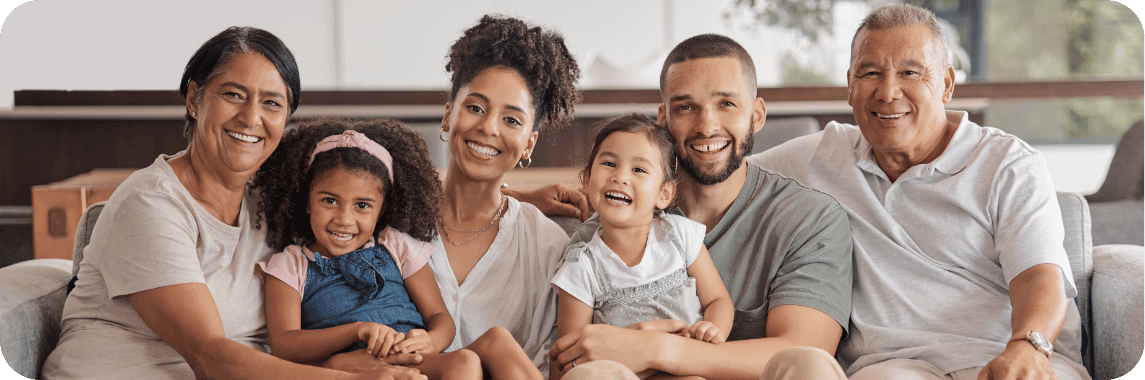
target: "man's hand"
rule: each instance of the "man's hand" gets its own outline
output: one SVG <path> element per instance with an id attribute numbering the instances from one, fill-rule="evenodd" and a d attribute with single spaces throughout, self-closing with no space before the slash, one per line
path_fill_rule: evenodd
<path id="1" fill-rule="evenodd" d="M 1005 350 L 986 365 L 979 374 L 978 379 L 983 380 L 1039 379 L 1056 379 L 1055 373 L 1049 364 L 1049 358 L 1044 354 L 1038 351 L 1028 342 L 1024 340 L 1013 340 L 1006 346 Z"/>
<path id="2" fill-rule="evenodd" d="M 591 209 L 586 197 L 581 191 L 572 188 L 562 183 L 558 183 L 529 191 L 518 191 L 506 188 L 501 189 L 504 194 L 514 197 L 519 201 L 529 203 L 536 207 L 546 216 L 565 216 L 576 217 L 583 221 L 591 215 Z"/>
<path id="3" fill-rule="evenodd" d="M 640 372 L 650 368 L 652 364 L 652 360 L 662 348 L 657 338 L 670 336 L 658 330 L 677 325 L 667 320 L 660 321 L 645 322 L 644 328 L 631 328 L 621 328 L 604 324 L 589 324 L 574 332 L 563 336 L 554 343 L 549 354 L 549 359 L 553 361 L 550 365 L 557 365 L 565 371 L 571 370 L 574 359 L 578 364 L 604 359 L 617 361 L 635 372 Z M 687 324 L 681 321 L 674 321 L 686 328 Z"/>
<path id="4" fill-rule="evenodd" d="M 687 323 L 683 321 L 672 319 L 652 319 L 654 320 L 636 323 L 627 327 L 627 329 L 647 331 L 657 331 L 672 334 L 679 334 L 689 327 Z"/>

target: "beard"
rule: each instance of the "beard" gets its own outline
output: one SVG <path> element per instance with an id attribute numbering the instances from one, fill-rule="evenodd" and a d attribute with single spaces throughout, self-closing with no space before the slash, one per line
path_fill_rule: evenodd
<path id="1" fill-rule="evenodd" d="M 741 167 L 747 154 L 750 154 L 754 146 L 754 138 L 750 133 L 743 137 L 739 145 L 732 143 L 728 148 L 732 150 L 726 162 L 723 163 L 722 169 L 715 165 L 704 167 L 694 161 L 690 155 L 680 155 L 680 165 L 688 175 L 689 175 L 698 183 L 705 186 L 711 186 L 722 182 L 728 179 L 730 175 Z M 754 114 L 750 120 L 750 125 L 754 125 Z"/>

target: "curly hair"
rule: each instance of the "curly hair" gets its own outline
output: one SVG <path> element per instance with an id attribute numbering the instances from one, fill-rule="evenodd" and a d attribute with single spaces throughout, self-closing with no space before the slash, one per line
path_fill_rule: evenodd
<path id="1" fill-rule="evenodd" d="M 593 127 L 596 131 L 590 155 L 585 165 L 579 173 L 579 177 L 582 182 L 582 187 L 587 187 L 594 161 L 599 153 L 600 146 L 607 137 L 616 132 L 622 132 L 643 134 L 648 140 L 661 154 L 661 165 L 664 177 L 664 182 L 676 182 L 675 177 L 677 158 L 674 139 L 667 129 L 658 125 L 654 120 L 643 114 L 637 113 L 629 113 L 621 116 L 609 118 L 596 123 Z"/>
<path id="2" fill-rule="evenodd" d="M 443 197 L 438 173 L 430 160 L 427 145 L 419 134 L 393 119 L 360 120 L 337 118 L 324 118 L 301 123 L 285 133 L 278 147 L 253 177 L 250 189 L 253 198 L 257 200 L 256 228 L 266 218 L 267 244 L 278 251 L 292 244 L 308 244 L 315 239 L 306 210 L 311 184 L 315 178 L 333 168 L 367 171 L 378 177 L 383 185 L 383 201 L 377 229 L 389 226 L 422 241 L 430 241 L 436 237 L 440 216 L 439 206 Z M 313 164 L 306 165 L 318 142 L 331 135 L 338 135 L 347 130 L 358 131 L 387 149 L 393 158 L 393 181 L 382 162 L 364 150 L 353 148 L 335 148 L 315 155 Z"/>
<path id="3" fill-rule="evenodd" d="M 581 95 L 574 86 L 580 76 L 580 71 L 574 58 L 568 51 L 560 34 L 527 24 L 515 18 L 485 15 L 478 24 L 468 29 L 450 48 L 446 70 L 452 73 L 450 100 L 455 98 L 460 88 L 468 84 L 479 74 L 488 68 L 503 67 L 519 73 L 528 85 L 536 115 L 535 132 L 547 128 L 561 129 L 572 124 L 574 105 L 580 101 Z"/>

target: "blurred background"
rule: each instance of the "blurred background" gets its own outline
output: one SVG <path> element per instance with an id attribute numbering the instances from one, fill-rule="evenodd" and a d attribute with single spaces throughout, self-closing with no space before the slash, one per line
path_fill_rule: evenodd
<path id="1" fill-rule="evenodd" d="M 886 0 L 489 0 L 445 1 L 331 0 L 309 1 L 249 0 L 156 1 L 152 0 L 37 0 L 15 7 L 0 29 L 0 246 L 12 246 L 31 221 L 32 187 L 58 182 L 99 168 L 147 166 L 160 154 L 181 151 L 182 108 L 176 92 L 183 66 L 200 43 L 231 25 L 248 25 L 266 29 L 283 39 L 298 59 L 304 93 L 295 121 L 327 114 L 357 117 L 396 117 L 423 131 L 441 167 L 446 156 L 436 137 L 449 78 L 444 69 L 448 46 L 487 12 L 511 15 L 561 32 L 582 69 L 586 103 L 577 109 L 578 126 L 541 137 L 537 167 L 575 166 L 588 148 L 584 137 L 593 121 L 631 111 L 655 113 L 659 69 L 666 54 L 677 42 L 700 33 L 723 33 L 744 44 L 755 60 L 761 93 L 768 105 L 770 126 L 801 119 L 819 127 L 828 120 L 852 121 L 844 90 L 851 36 L 863 16 Z M 1017 135 L 1045 153 L 1058 190 L 1092 194 L 1102 186 L 1121 136 L 1143 116 L 1143 34 L 1141 21 L 1129 7 L 1111 0 L 905 0 L 932 10 L 943 20 L 959 80 L 950 108 L 968 110 L 976 121 Z"/>

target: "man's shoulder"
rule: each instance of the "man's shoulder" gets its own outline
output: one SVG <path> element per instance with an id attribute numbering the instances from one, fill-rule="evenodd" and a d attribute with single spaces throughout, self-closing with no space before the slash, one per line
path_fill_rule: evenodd
<path id="1" fill-rule="evenodd" d="M 839 208 L 839 202 L 829 194 L 804 185 L 797 180 L 789 177 L 756 167 L 760 172 L 758 181 L 754 185 L 756 189 L 754 198 L 770 203 L 776 203 L 789 206 L 795 206 L 803 210 L 813 209 L 818 210 L 835 209 Z"/>

